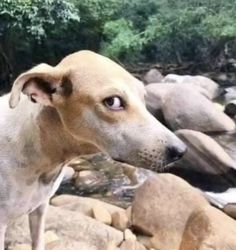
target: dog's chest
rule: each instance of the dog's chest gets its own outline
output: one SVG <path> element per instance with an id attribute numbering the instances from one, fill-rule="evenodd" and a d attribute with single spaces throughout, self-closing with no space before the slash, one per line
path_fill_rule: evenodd
<path id="1" fill-rule="evenodd" d="M 16 173 L 12 174 L 6 171 L 8 170 L 3 171 L 2 172 L 0 168 L 0 219 L 8 222 L 24 214 L 29 213 L 42 204 L 48 200 L 54 193 L 60 184 L 63 178 L 64 174 L 64 169 L 58 167 L 58 168 L 48 173 L 44 173 L 37 176 L 32 176 L 28 175 L 27 178 L 22 173 L 17 175 Z"/>

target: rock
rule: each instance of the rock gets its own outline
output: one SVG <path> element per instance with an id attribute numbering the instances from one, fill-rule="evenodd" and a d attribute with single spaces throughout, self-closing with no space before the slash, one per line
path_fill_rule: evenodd
<path id="1" fill-rule="evenodd" d="M 138 235 L 137 238 L 138 242 L 139 242 L 143 245 L 148 249 L 151 249 L 152 247 L 151 241 L 152 237 L 142 235 Z"/>
<path id="2" fill-rule="evenodd" d="M 98 250 L 98 248 L 94 246 L 92 246 L 85 242 L 80 241 L 80 242 L 72 240 L 74 239 L 67 239 L 63 240 L 63 243 L 59 242 L 52 242 L 46 245 L 46 250 L 78 250 L 76 249 L 83 250 Z"/>
<path id="3" fill-rule="evenodd" d="M 93 213 L 93 217 L 97 220 L 105 224 L 110 225 L 111 225 L 112 221 L 112 219 L 111 215 L 108 211 L 107 209 L 102 206 L 96 206 L 92 209 Z"/>
<path id="4" fill-rule="evenodd" d="M 230 204 L 226 205 L 223 209 L 224 212 L 231 217 L 235 219 L 236 219 L 236 204 Z"/>
<path id="5" fill-rule="evenodd" d="M 56 234 L 52 231 L 46 231 L 44 235 L 45 239 L 45 243 L 47 244 L 52 242 L 59 241 L 59 237 L 56 235 L 58 234 Z"/>
<path id="6" fill-rule="evenodd" d="M 137 185 L 139 183 L 138 176 L 138 169 L 135 167 L 131 165 L 123 163 L 122 166 L 123 164 L 122 168 L 123 166 L 123 171 L 124 175 L 125 175 L 130 179 L 131 185 Z"/>
<path id="7" fill-rule="evenodd" d="M 114 242 L 109 242 L 106 250 L 118 250 L 121 248 L 118 248 Z"/>
<path id="8" fill-rule="evenodd" d="M 50 206 L 47 214 L 46 225 L 46 231 L 49 230 L 55 232 L 58 236 L 61 243 L 61 247 L 54 250 L 65 250 L 63 249 L 72 250 L 78 249 L 83 250 L 103 250 L 107 248 L 109 242 L 113 241 L 117 245 L 121 244 L 123 237 L 123 233 L 115 229 L 93 219 L 83 215 L 78 212 L 75 212 L 63 209 L 64 208 Z M 30 242 L 28 222 L 27 216 L 24 216 L 11 225 L 8 230 L 6 240 L 6 244 L 13 246 L 17 244 L 29 244 Z"/>
<path id="9" fill-rule="evenodd" d="M 132 213 L 132 208 L 130 205 L 126 210 L 126 216 L 127 214 L 128 221 L 131 221 Z"/>
<path id="10" fill-rule="evenodd" d="M 31 246 L 28 244 L 18 244 L 16 245 L 12 248 L 8 249 L 11 250 L 32 250 Z"/>
<path id="11" fill-rule="evenodd" d="M 184 129 L 176 131 L 176 135 L 186 144 L 188 149 L 186 153 L 180 161 L 176 165 L 195 170 L 204 173 L 216 174 L 220 174 L 224 173 L 228 171 L 232 168 L 232 169 L 236 169 L 236 163 L 215 140 L 208 136 L 200 132 L 191 130 Z"/>
<path id="12" fill-rule="evenodd" d="M 236 114 L 236 100 L 234 100 L 230 101 L 230 102 L 226 104 L 224 112 L 228 115 L 232 117 L 234 117 Z"/>
<path id="13" fill-rule="evenodd" d="M 222 112 L 224 112 L 224 106 L 221 104 L 216 102 L 212 103 L 214 104 L 215 108 Z"/>
<path id="14" fill-rule="evenodd" d="M 191 129 L 204 132 L 210 132 L 231 131 L 235 129 L 235 122 L 222 112 L 224 111 L 218 109 L 210 100 L 203 95 L 202 89 L 195 85 L 183 84 L 163 83 L 161 84 L 150 84 L 145 87 L 147 94 L 145 97 L 147 108 L 156 118 L 173 130 L 182 129 Z"/>
<path id="15" fill-rule="evenodd" d="M 75 186 L 79 188 L 81 187 L 83 189 L 95 188 L 99 189 L 99 188 L 104 186 L 107 182 L 107 180 L 103 173 L 98 171 L 92 170 L 84 170 L 79 172 L 78 171 L 77 177 L 75 181 Z"/>
<path id="16" fill-rule="evenodd" d="M 236 161 L 231 156 L 225 150 L 231 143 L 221 138 L 220 143 L 224 142 L 224 148 L 220 145 L 212 138 L 200 132 L 188 130 L 180 130 L 175 133 L 187 146 L 188 149 L 186 153 L 180 161 L 174 163 L 167 171 L 184 179 L 194 186 L 204 191 L 205 196 L 211 204 L 221 209 L 223 209 L 227 204 L 236 202 L 236 190 L 235 186 L 236 168 Z M 230 140 L 234 140 L 234 136 L 229 133 L 226 138 L 233 136 Z"/>
<path id="17" fill-rule="evenodd" d="M 124 241 L 121 245 L 120 249 L 123 250 L 136 250 L 136 242 L 132 240 L 127 240 L 129 241 Z"/>
<path id="18" fill-rule="evenodd" d="M 114 212 L 112 215 L 112 226 L 119 230 L 123 231 L 127 228 L 129 224 L 129 220 L 127 215 L 125 211 L 117 211 L 119 212 Z"/>
<path id="19" fill-rule="evenodd" d="M 183 129 L 190 129 L 203 132 L 218 132 L 233 131 L 235 128 L 235 122 L 222 112 L 215 108 L 214 104 L 208 99 L 198 92 L 197 92 L 186 86 L 178 85 L 177 87 L 170 90 L 165 96 L 164 102 L 162 106 L 162 110 L 164 117 L 165 121 L 172 130 Z"/>
<path id="20" fill-rule="evenodd" d="M 80 171 L 76 171 L 76 177 L 69 183 L 61 185 L 57 193 L 68 193 L 72 194 L 92 197 L 100 199 L 119 206 L 126 207 L 130 206 L 130 198 L 133 197 L 135 189 L 145 181 L 149 176 L 155 174 L 149 170 L 140 168 L 136 168 L 127 164 L 118 162 L 111 159 L 104 155 L 96 154 L 97 155 L 84 156 L 74 159 L 69 165 L 76 169 L 77 163 L 80 163 L 80 160 L 87 161 L 86 166 L 89 165 L 89 169 Z M 91 176 L 95 176 L 95 182 L 91 178 L 89 183 L 87 180 Z M 76 182 L 76 187 L 74 186 L 74 182 Z"/>
<path id="21" fill-rule="evenodd" d="M 75 175 L 75 171 L 72 167 L 64 166 L 65 170 L 65 171 L 62 183 L 66 182 L 72 179 Z"/>
<path id="22" fill-rule="evenodd" d="M 50 203 L 54 206 L 58 206 L 71 211 L 76 211 L 88 216 L 92 217 L 92 211 L 94 207 L 98 206 L 103 207 L 111 214 L 117 212 L 124 212 L 125 210 L 117 206 L 112 205 L 93 198 L 85 197 L 81 197 L 73 195 L 69 195 L 63 194 L 64 195 L 60 195 L 53 198 Z"/>
<path id="23" fill-rule="evenodd" d="M 218 84 L 209 78 L 208 78 L 204 76 L 200 76 L 200 75 L 197 76 L 183 75 L 169 74 L 163 78 L 162 82 L 166 83 L 170 83 L 187 84 L 198 86 L 205 90 L 206 91 L 205 93 L 208 98 L 212 100 L 213 99 L 217 97 L 221 92 L 221 91 Z"/>
<path id="24" fill-rule="evenodd" d="M 187 221 L 185 230 L 183 234 L 182 241 L 179 250 L 196 250 L 194 249 L 203 250 L 207 250 L 211 249 L 218 250 L 223 250 L 236 249 L 236 237 L 235 239 L 236 231 L 236 222 L 216 208 L 209 206 L 194 211 Z"/>
<path id="25" fill-rule="evenodd" d="M 163 114 L 162 109 L 165 98 L 169 91 L 170 92 L 175 86 L 175 84 L 164 84 L 157 83 L 153 84 L 150 84 L 146 86 L 145 87 L 146 90 L 145 101 L 148 111 L 161 122 L 164 124 L 165 123 Z"/>
<path id="26" fill-rule="evenodd" d="M 137 239 L 136 235 L 134 235 L 132 231 L 129 229 L 125 229 L 124 234 L 124 239 L 127 240 L 131 240 L 136 241 Z"/>
<path id="27" fill-rule="evenodd" d="M 137 191 L 132 206 L 132 226 L 142 234 L 149 236 L 155 236 L 157 244 L 153 248 L 165 250 L 175 250 L 180 245 L 187 221 L 192 212 L 209 204 L 203 196 L 201 192 L 190 185 L 179 177 L 169 174 L 160 174 L 156 177 L 153 177 L 146 181 Z"/>
<path id="28" fill-rule="evenodd" d="M 68 204 L 76 202 L 78 199 L 78 197 L 74 195 L 64 194 L 56 196 L 55 196 L 50 200 L 50 204 L 54 206 L 61 206 L 68 205 Z"/>
<path id="29" fill-rule="evenodd" d="M 225 103 L 230 103 L 228 102 L 232 101 L 236 99 L 236 87 L 235 86 L 226 88 L 225 89 L 224 99 Z"/>
<path id="30" fill-rule="evenodd" d="M 78 157 L 76 158 L 75 158 L 68 163 L 67 166 L 71 167 L 76 171 L 90 170 L 91 169 L 90 162 L 86 160 L 79 157 Z"/>
<path id="31" fill-rule="evenodd" d="M 143 77 L 143 80 L 145 84 L 160 82 L 162 81 L 164 77 L 163 76 L 159 70 L 155 68 L 150 69 Z"/>
<path id="32" fill-rule="evenodd" d="M 119 249 L 124 250 L 146 250 L 146 248 L 140 243 L 136 241 L 132 240 L 128 239 L 130 240 L 126 240 L 121 244 L 121 248 Z"/>

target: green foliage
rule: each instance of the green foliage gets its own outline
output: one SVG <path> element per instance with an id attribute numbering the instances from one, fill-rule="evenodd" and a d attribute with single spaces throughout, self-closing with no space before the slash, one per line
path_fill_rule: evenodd
<path id="1" fill-rule="evenodd" d="M 0 13 L 1 25 L 0 27 L 2 32 L 7 32 L 9 28 L 11 31 L 23 33 L 27 34 L 39 40 L 43 37 L 45 37 L 50 33 L 50 29 L 54 28 L 57 24 L 57 29 L 66 24 L 71 20 L 75 21 L 79 21 L 78 13 L 75 12 L 73 4 L 67 1 L 63 0 L 2 0 L 0 3 Z"/>
<path id="2" fill-rule="evenodd" d="M 236 8 L 233 0 L 176 0 L 158 0 L 160 1 L 150 0 L 145 1 L 137 0 L 131 0 L 129 1 L 124 1 L 117 19 L 105 25 L 104 33 L 106 37 L 106 46 L 109 45 L 105 51 L 108 55 L 119 57 L 127 53 L 128 60 L 130 51 L 136 53 L 136 59 L 142 58 L 158 60 L 169 62 L 187 60 L 196 60 L 201 61 L 207 55 L 205 51 L 211 52 L 212 40 L 216 44 L 226 38 L 233 39 L 236 37 L 236 27 L 234 23 L 236 19 Z"/>
<path id="3" fill-rule="evenodd" d="M 134 29 L 131 21 L 128 21 L 124 19 L 118 19 L 120 20 L 107 22 L 104 27 L 104 34 L 110 42 L 110 43 L 103 42 L 103 48 L 102 50 L 103 54 L 107 55 L 113 58 L 118 58 L 120 57 L 129 51 L 129 57 L 131 58 L 133 53 L 140 51 L 142 48 L 143 44 L 143 40 L 141 34 L 140 34 Z"/>
<path id="4" fill-rule="evenodd" d="M 236 27 L 235 23 L 236 17 L 236 6 L 234 0 L 113 0 L 0 0 L 0 69 L 0 85 L 1 83 L 1 75 L 6 75 L 5 70 L 2 64 L 7 64 L 15 75 L 37 63 L 44 61 L 53 64 L 57 63 L 64 55 L 80 49 L 89 49 L 100 52 L 124 63 L 133 63 L 141 61 L 152 62 L 175 62 L 180 63 L 193 61 L 197 64 L 215 65 L 222 60 L 222 56 L 235 56 L 236 50 Z"/>

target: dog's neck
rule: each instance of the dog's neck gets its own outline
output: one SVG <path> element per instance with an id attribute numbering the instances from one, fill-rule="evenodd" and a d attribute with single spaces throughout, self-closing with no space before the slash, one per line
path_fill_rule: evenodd
<path id="1" fill-rule="evenodd" d="M 40 140 L 39 141 L 42 152 L 44 156 L 45 156 L 50 160 L 52 165 L 59 164 L 69 160 L 76 156 L 83 154 L 99 151 L 93 146 L 82 141 L 78 141 L 71 135 L 67 131 L 64 126 L 56 109 L 52 107 L 43 107 L 40 111 L 38 115 L 37 119 L 39 130 L 39 136 Z"/>
<path id="2" fill-rule="evenodd" d="M 0 98 L 0 104 L 1 108 L 0 113 L 0 126 L 3 128 L 0 132 L 2 139 L 0 142 L 0 158 L 7 154 L 11 155 L 10 160 L 13 165 L 17 162 L 23 167 L 39 170 L 41 172 L 45 172 L 50 171 L 64 162 L 78 155 L 96 151 L 94 147 L 84 143 L 76 141 L 64 128 L 59 115 L 55 109 L 51 107 L 44 107 L 38 104 L 31 103 L 26 97 L 22 96 L 22 99 L 18 106 L 14 110 L 10 110 L 8 106 L 8 95 L 5 96 Z"/>

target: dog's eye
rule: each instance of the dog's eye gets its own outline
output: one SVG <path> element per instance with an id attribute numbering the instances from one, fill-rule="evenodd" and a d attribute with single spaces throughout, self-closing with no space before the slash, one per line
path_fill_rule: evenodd
<path id="1" fill-rule="evenodd" d="M 104 100 L 103 102 L 106 107 L 112 110 L 120 110 L 124 109 L 124 103 L 122 99 L 120 97 L 116 96 L 111 96 L 113 97 L 109 97 L 105 99 Z"/>

